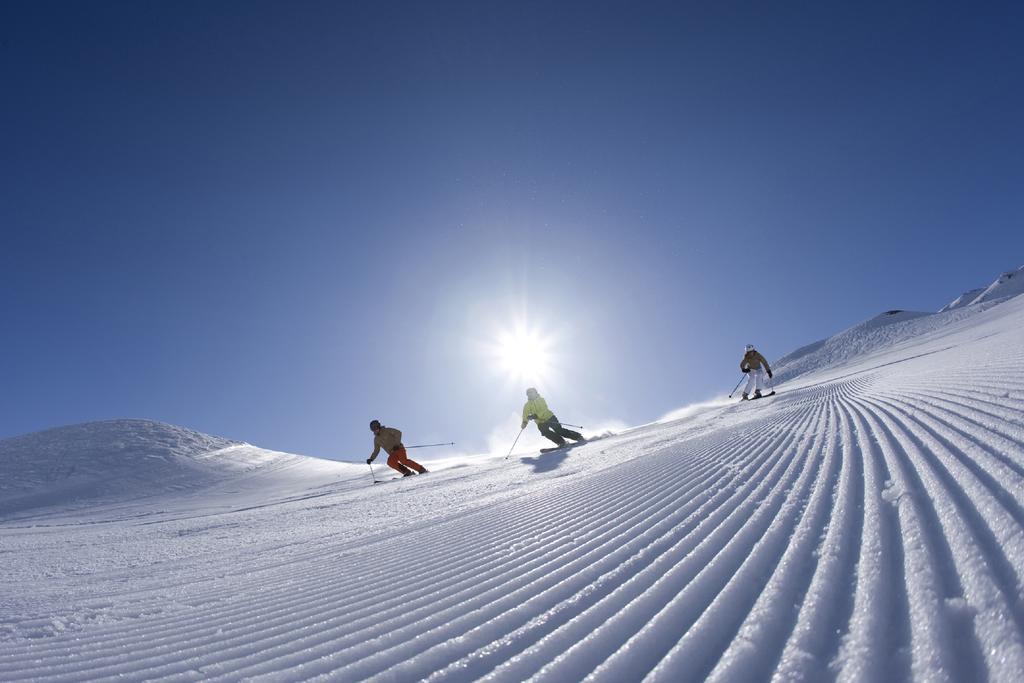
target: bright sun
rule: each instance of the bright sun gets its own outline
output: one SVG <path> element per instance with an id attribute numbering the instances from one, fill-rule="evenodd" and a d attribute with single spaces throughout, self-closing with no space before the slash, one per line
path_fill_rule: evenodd
<path id="1" fill-rule="evenodd" d="M 499 336 L 495 351 L 498 362 L 504 371 L 513 379 L 540 384 L 551 370 L 551 354 L 549 341 L 534 332 L 524 329 L 518 329 L 511 332 L 505 332 Z"/>

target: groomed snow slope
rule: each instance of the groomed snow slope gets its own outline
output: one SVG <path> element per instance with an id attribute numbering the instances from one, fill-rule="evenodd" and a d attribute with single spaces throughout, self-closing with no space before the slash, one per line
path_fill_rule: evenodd
<path id="1" fill-rule="evenodd" d="M 113 680 L 562 681 L 821 680 L 1020 680 L 1024 655 L 1024 297 L 942 318 L 830 369 L 807 369 L 770 399 L 706 410 L 685 419 L 646 426 L 563 452 L 438 463 L 430 474 L 372 487 L 365 464 L 341 466 L 317 480 L 264 481 L 265 491 L 233 489 L 184 498 L 170 494 L 136 504 L 103 505 L 66 515 L 26 516 L 0 524 L 0 680 Z"/>

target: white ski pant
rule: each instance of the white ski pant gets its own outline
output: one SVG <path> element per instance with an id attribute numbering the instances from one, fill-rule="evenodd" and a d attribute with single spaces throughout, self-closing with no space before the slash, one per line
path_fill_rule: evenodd
<path id="1" fill-rule="evenodd" d="M 747 383 L 744 391 L 744 395 L 750 395 L 755 388 L 758 392 L 763 389 L 765 382 L 765 373 L 763 368 L 751 369 L 748 375 Z"/>

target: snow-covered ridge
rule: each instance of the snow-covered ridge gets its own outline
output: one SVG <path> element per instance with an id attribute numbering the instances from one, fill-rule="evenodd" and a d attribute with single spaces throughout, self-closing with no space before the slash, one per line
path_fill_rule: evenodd
<path id="1" fill-rule="evenodd" d="M 984 292 L 986 288 L 975 288 L 964 293 L 942 308 L 937 312 L 942 313 L 964 307 L 973 303 L 978 296 Z"/>
<path id="2" fill-rule="evenodd" d="M 833 367 L 866 354 L 891 345 L 908 337 L 915 321 L 930 317 L 930 313 L 893 310 L 888 311 L 828 338 L 801 348 L 779 359 L 775 364 L 776 381 L 781 382 L 827 367 Z"/>
<path id="3" fill-rule="evenodd" d="M 976 304 L 1016 296 L 1024 292 L 1024 265 L 1014 271 L 1004 273 L 978 296 L 971 303 Z"/>
<path id="4" fill-rule="evenodd" d="M 969 291 L 945 306 L 937 313 L 890 310 L 830 337 L 802 347 L 778 359 L 774 364 L 776 382 L 788 381 L 809 373 L 842 365 L 875 353 L 887 351 L 899 344 L 913 343 L 915 339 L 934 333 L 982 312 L 988 307 L 1024 292 L 1024 267 L 1001 275 L 988 287 Z"/>
<path id="5" fill-rule="evenodd" d="M 244 474 L 281 466 L 284 462 L 299 463 L 316 459 L 264 450 L 239 442 L 151 420 L 124 419 L 70 425 L 12 438 L 0 440 L 0 463 L 3 473 L 0 483 L 0 516 L 56 505 L 83 505 L 142 498 L 166 493 L 199 490 Z"/>
<path id="6" fill-rule="evenodd" d="M 987 287 L 969 290 L 942 308 L 940 313 L 971 305 L 1015 296 L 1024 292 L 1024 265 L 1019 268 L 1002 274 L 991 284 Z"/>

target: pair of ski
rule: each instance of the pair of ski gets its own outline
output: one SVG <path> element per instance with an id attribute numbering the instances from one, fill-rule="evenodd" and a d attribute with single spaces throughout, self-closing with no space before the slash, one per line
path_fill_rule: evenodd
<path id="1" fill-rule="evenodd" d="M 381 480 L 375 479 L 373 480 L 373 484 L 387 483 L 405 479 L 410 477 L 402 476 L 398 476 L 385 479 Z M 420 474 L 424 474 L 427 472 L 419 473 Z M 410 475 L 413 476 L 419 476 L 417 475 Z"/>
<path id="2" fill-rule="evenodd" d="M 777 393 L 774 390 L 767 394 L 757 395 L 748 398 L 746 397 L 741 398 L 741 401 L 750 401 L 768 397 L 773 396 Z"/>
<path id="3" fill-rule="evenodd" d="M 586 441 L 577 442 L 570 444 L 566 443 L 565 445 L 553 447 L 541 448 L 539 453 L 547 453 L 569 449 L 579 445 L 583 445 Z"/>

